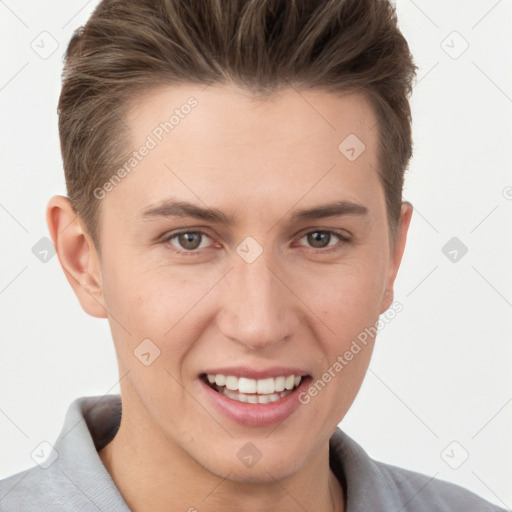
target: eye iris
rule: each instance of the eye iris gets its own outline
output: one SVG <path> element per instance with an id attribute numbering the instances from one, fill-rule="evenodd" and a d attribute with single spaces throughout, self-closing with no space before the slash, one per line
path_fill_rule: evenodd
<path id="1" fill-rule="evenodd" d="M 331 234 L 327 232 L 317 231 L 319 232 L 312 232 L 307 235 L 308 241 L 313 247 L 317 248 L 321 248 L 325 247 L 329 244 L 330 240 Z"/>
<path id="2" fill-rule="evenodd" d="M 201 241 L 201 234 L 194 232 L 188 232 L 186 233 L 181 233 L 178 237 L 180 245 L 185 249 L 191 250 L 195 249 L 200 245 Z"/>
<path id="3" fill-rule="evenodd" d="M 180 244 L 184 249 L 193 250 L 199 247 L 202 239 L 202 234 L 197 232 L 186 232 L 178 235 L 178 239 Z M 322 231 L 318 231 L 307 234 L 308 243 L 310 243 L 312 247 L 317 248 L 322 248 L 328 246 L 332 235 L 328 232 Z"/>

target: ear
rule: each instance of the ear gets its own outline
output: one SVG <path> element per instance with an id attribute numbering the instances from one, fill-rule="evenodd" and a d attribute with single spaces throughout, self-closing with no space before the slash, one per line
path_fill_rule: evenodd
<path id="1" fill-rule="evenodd" d="M 74 291 L 84 311 L 93 317 L 106 318 L 107 314 L 103 297 L 100 260 L 93 242 L 81 220 L 77 215 L 68 198 L 63 196 L 53 196 L 47 206 L 46 218 L 51 237 L 55 246 L 61 266 L 67 279 Z"/>
<path id="2" fill-rule="evenodd" d="M 397 228 L 395 240 L 392 248 L 389 271 L 382 301 L 380 314 L 384 313 L 391 305 L 394 299 L 394 284 L 405 248 L 408 231 L 413 211 L 413 207 L 411 203 L 404 201 L 401 207 L 401 212 Z"/>

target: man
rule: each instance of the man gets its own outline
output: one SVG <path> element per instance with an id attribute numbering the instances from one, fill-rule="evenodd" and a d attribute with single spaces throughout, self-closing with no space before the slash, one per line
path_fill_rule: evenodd
<path id="1" fill-rule="evenodd" d="M 300 511 L 499 510 L 465 489 L 371 460 L 357 444 L 337 428 L 355 398 L 369 365 L 379 316 L 393 306 L 393 287 L 405 246 L 413 206 L 402 200 L 403 175 L 411 155 L 409 94 L 415 67 L 390 3 L 378 0 L 322 1 L 103 1 L 69 45 L 59 106 L 59 126 L 68 197 L 54 196 L 48 204 L 47 221 L 60 263 L 85 312 L 109 321 L 119 363 L 121 396 L 83 397 L 72 404 L 55 448 L 56 460 L 1 482 L 2 510 Z"/>

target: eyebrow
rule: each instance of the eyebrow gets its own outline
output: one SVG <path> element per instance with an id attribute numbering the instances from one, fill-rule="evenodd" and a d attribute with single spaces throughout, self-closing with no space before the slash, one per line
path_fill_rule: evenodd
<path id="1" fill-rule="evenodd" d="M 231 215 L 229 215 L 216 208 L 202 207 L 192 203 L 184 201 L 167 200 L 157 205 L 150 206 L 143 210 L 141 215 L 142 219 L 149 219 L 155 217 L 189 217 L 214 223 L 222 224 L 229 226 L 235 224 L 235 218 Z M 302 220 L 306 220 L 335 217 L 346 215 L 357 215 L 359 216 L 368 214 L 368 210 L 365 206 L 349 201 L 339 201 L 304 209 L 299 209 L 293 210 L 290 218 L 291 222 L 297 222 Z"/>

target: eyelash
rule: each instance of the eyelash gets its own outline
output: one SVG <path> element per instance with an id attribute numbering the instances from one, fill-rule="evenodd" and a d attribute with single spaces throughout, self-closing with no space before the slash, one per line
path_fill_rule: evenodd
<path id="1" fill-rule="evenodd" d="M 194 256 L 198 255 L 200 250 L 196 249 L 192 250 L 179 250 L 175 248 L 169 243 L 174 239 L 183 234 L 192 233 L 201 235 L 205 237 L 210 238 L 204 231 L 198 230 L 186 230 L 177 232 L 166 235 L 162 241 L 169 249 L 179 256 Z M 304 233 L 300 236 L 299 240 L 312 233 L 325 233 L 336 236 L 342 244 L 340 245 L 350 242 L 350 238 L 346 236 L 346 235 L 334 230 L 324 229 L 314 229 L 316 230 L 311 230 Z M 326 246 L 326 248 L 316 249 L 318 248 L 308 248 L 315 254 L 320 254 L 325 255 L 342 250 L 339 243 L 332 246 Z"/>

